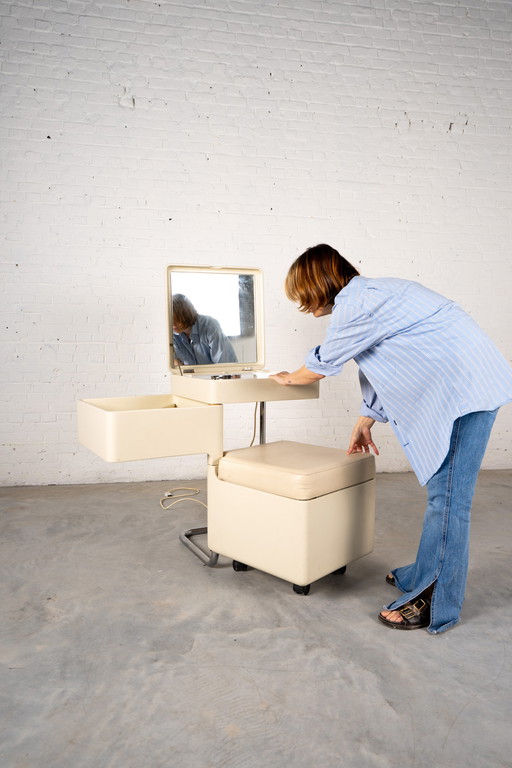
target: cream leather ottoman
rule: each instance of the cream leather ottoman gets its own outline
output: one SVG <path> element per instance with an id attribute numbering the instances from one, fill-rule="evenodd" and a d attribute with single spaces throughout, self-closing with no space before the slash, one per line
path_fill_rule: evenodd
<path id="1" fill-rule="evenodd" d="M 208 546 L 212 551 L 233 558 L 235 571 L 250 566 L 291 582 L 298 593 L 307 594 L 311 583 L 330 573 L 344 568 L 349 563 L 371 552 L 373 548 L 375 511 L 375 464 L 373 455 L 361 453 L 348 456 L 341 450 L 293 442 L 283 441 L 227 452 L 217 465 L 208 467 Z"/>

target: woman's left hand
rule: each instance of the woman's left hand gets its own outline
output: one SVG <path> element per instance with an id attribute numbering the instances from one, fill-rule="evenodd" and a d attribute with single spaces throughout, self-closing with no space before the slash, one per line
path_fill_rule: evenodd
<path id="1" fill-rule="evenodd" d="M 347 450 L 347 454 L 362 452 L 369 453 L 371 448 L 376 455 L 379 455 L 379 450 L 372 440 L 371 429 L 375 422 L 375 420 L 369 417 L 360 416 L 352 432 L 348 449 Z"/>

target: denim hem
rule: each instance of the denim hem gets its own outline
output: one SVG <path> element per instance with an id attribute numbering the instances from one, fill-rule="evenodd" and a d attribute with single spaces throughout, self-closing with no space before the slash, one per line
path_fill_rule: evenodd
<path id="1" fill-rule="evenodd" d="M 459 616 L 458 618 L 436 629 L 431 628 L 430 625 L 427 629 L 427 632 L 434 635 L 443 633 L 447 631 L 456 625 L 460 623 L 461 620 Z"/>

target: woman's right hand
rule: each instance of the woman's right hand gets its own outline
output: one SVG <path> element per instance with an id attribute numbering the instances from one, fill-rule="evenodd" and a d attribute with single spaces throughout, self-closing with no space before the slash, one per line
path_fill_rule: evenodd
<path id="1" fill-rule="evenodd" d="M 291 374 L 287 371 L 283 371 L 278 373 L 269 375 L 268 379 L 271 379 L 275 381 L 279 384 L 283 386 L 289 385 L 291 383 L 289 378 Z"/>
<path id="2" fill-rule="evenodd" d="M 284 386 L 293 385 L 307 385 L 323 379 L 324 375 L 313 372 L 308 369 L 303 365 L 301 368 L 291 373 L 284 371 L 274 374 L 269 375 L 269 378 Z"/>
<path id="3" fill-rule="evenodd" d="M 379 451 L 372 439 L 371 428 L 374 424 L 375 420 L 369 417 L 364 416 L 360 416 L 352 432 L 348 449 L 347 450 L 347 454 L 362 452 L 369 453 L 371 448 L 376 455 L 379 455 Z"/>

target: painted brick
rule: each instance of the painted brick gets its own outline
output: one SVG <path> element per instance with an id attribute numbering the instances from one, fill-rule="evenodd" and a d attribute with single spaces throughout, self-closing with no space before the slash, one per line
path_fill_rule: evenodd
<path id="1" fill-rule="evenodd" d="M 167 263 L 256 265 L 264 269 L 267 364 L 272 370 L 299 367 L 306 351 L 320 341 L 327 323 L 300 315 L 284 298 L 282 284 L 289 264 L 305 247 L 322 241 L 334 244 L 367 275 L 399 275 L 417 280 L 456 299 L 481 323 L 509 359 L 512 264 L 509 257 L 512 162 L 510 153 L 512 5 L 502 2 L 371 0 L 354 3 L 281 0 L 220 0 L 213 5 L 168 0 L 159 4 L 138 0 L 37 0 L 1 5 L 1 219 L 4 242 L 1 270 L 3 363 L 0 373 L 5 402 L 1 428 L 0 482 L 6 484 L 71 483 L 203 477 L 204 456 L 108 465 L 77 444 L 75 430 L 76 398 L 168 392 L 171 383 L 166 360 L 164 273 Z M 268 404 L 268 437 L 345 447 L 360 405 L 355 366 L 349 363 L 339 377 L 322 382 L 320 401 Z M 499 413 L 484 467 L 511 467 L 512 412 L 510 408 Z M 252 439 L 252 405 L 225 408 L 226 448 L 241 447 Z M 407 470 L 407 463 L 387 424 L 374 435 L 382 450 L 377 466 L 384 471 Z"/>

